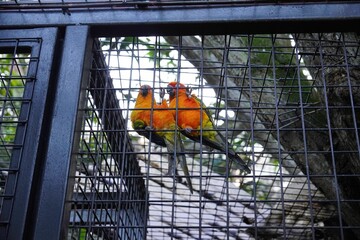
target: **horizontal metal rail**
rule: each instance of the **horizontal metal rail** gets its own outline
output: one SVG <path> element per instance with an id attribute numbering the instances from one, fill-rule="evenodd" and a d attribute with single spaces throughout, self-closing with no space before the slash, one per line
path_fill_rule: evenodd
<path id="1" fill-rule="evenodd" d="M 52 9 L 16 10 L 5 9 L 6 5 L 0 4 L 0 29 L 11 28 L 80 25 L 90 25 L 93 36 L 115 36 L 131 34 L 139 35 L 166 34 L 172 35 L 187 34 L 247 33 L 284 32 L 303 32 L 316 31 L 320 32 L 333 31 L 354 31 L 354 26 L 360 25 L 360 1 L 340 3 L 335 2 L 298 4 L 292 3 L 254 5 L 228 5 L 178 6 L 164 8 L 158 7 L 148 7 L 144 8 L 134 7 L 125 9 L 119 8 L 71 8 L 66 5 L 61 9 L 54 7 Z"/>

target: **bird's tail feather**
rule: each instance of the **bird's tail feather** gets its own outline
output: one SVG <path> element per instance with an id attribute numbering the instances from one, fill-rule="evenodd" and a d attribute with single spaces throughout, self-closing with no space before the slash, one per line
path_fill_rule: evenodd
<path id="1" fill-rule="evenodd" d="M 180 133 L 178 131 L 178 138 L 177 136 L 178 141 L 177 141 L 180 148 L 180 154 L 179 154 L 181 158 L 180 161 L 180 165 L 185 175 L 188 186 L 191 193 L 193 193 L 193 188 L 189 173 L 188 167 L 187 165 L 185 153 L 184 154 L 185 149 L 182 141 L 180 137 Z"/>
<path id="2" fill-rule="evenodd" d="M 193 193 L 193 188 L 189 173 L 189 172 L 184 151 L 184 147 L 181 139 L 179 133 L 178 133 L 176 141 L 176 146 L 174 146 L 175 144 L 175 138 L 173 138 L 172 142 L 167 139 L 165 139 L 165 140 L 169 154 L 173 154 L 174 153 L 174 149 L 176 149 L 176 157 L 177 161 L 175 161 L 173 157 L 169 158 L 169 163 L 168 174 L 174 174 L 177 164 L 180 164 L 185 176 L 190 192 Z M 174 133 L 174 137 L 176 136 Z"/>
<path id="3" fill-rule="evenodd" d="M 217 132 L 217 137 L 216 135 L 217 141 L 211 141 L 205 138 L 202 139 L 203 143 L 204 144 L 209 146 L 220 151 L 225 151 L 226 149 L 226 145 L 224 144 L 228 141 L 226 139 L 221 133 Z M 231 160 L 236 162 L 242 170 L 246 171 L 247 173 L 251 173 L 251 171 L 250 169 L 245 162 L 232 148 L 229 142 L 228 144 L 228 155 Z"/>

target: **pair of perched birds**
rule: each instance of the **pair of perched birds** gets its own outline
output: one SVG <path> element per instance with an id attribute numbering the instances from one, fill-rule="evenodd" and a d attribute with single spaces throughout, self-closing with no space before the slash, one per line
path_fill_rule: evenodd
<path id="1" fill-rule="evenodd" d="M 206 107 L 196 95 L 191 94 L 191 90 L 181 83 L 175 82 L 170 82 L 167 86 L 166 91 L 169 95 L 169 105 L 165 99 L 159 104 L 155 102 L 152 88 L 148 85 L 141 86 L 136 101 L 135 107 L 131 114 L 132 127 L 141 135 L 146 137 L 152 142 L 167 148 L 170 157 L 169 162 L 169 170 L 168 174 L 172 174 L 175 168 L 172 164 L 176 162 L 180 163 L 181 167 L 184 172 L 189 188 L 192 194 L 193 189 L 186 161 L 183 145 L 180 136 L 180 132 L 187 137 L 192 140 L 221 151 L 227 152 L 229 159 L 235 161 L 240 167 L 243 170 L 250 174 L 251 171 L 244 161 L 238 156 L 226 139 L 216 128 L 213 122 L 211 115 Z M 174 162 L 175 154 L 178 160 Z M 162 97 L 166 94 L 162 92 Z"/>

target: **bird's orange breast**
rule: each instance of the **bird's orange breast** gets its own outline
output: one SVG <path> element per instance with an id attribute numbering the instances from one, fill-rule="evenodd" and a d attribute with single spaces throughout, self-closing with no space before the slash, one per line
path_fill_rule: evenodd
<path id="1" fill-rule="evenodd" d="M 178 101 L 178 106 L 176 110 L 176 99 L 172 100 L 170 104 L 170 108 L 172 108 L 172 111 L 174 115 L 175 120 L 176 118 L 176 112 L 177 114 L 177 125 L 182 129 L 189 128 L 199 130 L 202 124 L 201 123 L 209 121 L 208 117 L 205 112 L 201 110 L 199 102 L 197 101 L 193 98 L 186 95 L 179 94 Z M 199 133 L 201 132 L 197 131 L 196 132 L 192 132 L 191 134 L 196 135 L 201 134 Z"/>

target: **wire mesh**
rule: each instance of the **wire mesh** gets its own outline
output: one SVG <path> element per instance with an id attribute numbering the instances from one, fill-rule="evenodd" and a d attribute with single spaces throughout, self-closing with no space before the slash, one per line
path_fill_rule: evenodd
<path id="1" fill-rule="evenodd" d="M 122 111 L 119 106 L 113 85 L 106 67 L 102 53 L 99 49 L 98 42 L 96 42 L 94 48 L 91 75 L 85 94 L 86 102 L 82 113 L 79 150 L 76 156 L 76 168 L 75 175 L 70 177 L 74 186 L 74 191 L 70 200 L 71 210 L 68 237 L 72 239 L 82 239 L 85 235 L 89 239 L 144 239 L 147 213 L 146 193 L 139 166 L 135 160 L 130 139 L 125 131 L 127 123 L 123 120 Z"/>
<path id="2" fill-rule="evenodd" d="M 24 50 L 21 43 L 28 41 L 23 39 L 0 39 L 0 45 L 7 45 L 13 47 L 0 48 L 0 139 L 0 215 L 1 227 L 6 228 L 10 218 L 13 206 L 12 205 L 14 198 L 15 190 L 18 186 L 17 177 L 19 173 L 19 167 L 21 163 L 22 152 L 31 102 L 30 97 L 33 90 L 31 83 L 33 79 L 28 76 L 28 72 L 30 61 L 36 62 L 36 58 L 31 56 L 28 50 Z"/>
<path id="3" fill-rule="evenodd" d="M 322 34 L 285 34 L 131 37 L 99 38 L 101 49 L 94 47 L 94 59 L 104 59 L 103 64 L 93 63 L 89 83 L 86 89 L 86 108 L 78 110 L 83 113 L 80 149 L 76 154 L 77 170 L 75 182 L 72 216 L 70 220 L 70 228 L 77 240 L 82 233 L 92 239 L 124 239 L 123 230 L 140 231 L 141 235 L 133 235 L 133 239 L 183 239 L 264 239 L 273 238 L 296 239 L 344 239 L 354 237 L 360 226 L 357 212 L 360 200 L 356 187 L 360 174 L 358 162 L 360 155 L 359 126 L 360 117 L 359 104 L 359 37 L 352 33 L 326 33 Z M 137 133 L 132 127 L 130 118 L 141 85 L 152 86 L 156 102 L 161 102 L 161 88 L 166 88 L 171 81 L 181 82 L 204 103 L 210 112 L 216 127 L 229 141 L 226 145 L 232 147 L 251 169 L 251 174 L 246 174 L 228 159 L 229 150 L 218 151 L 207 147 L 202 137 L 197 143 L 183 136 L 177 141 L 182 141 L 194 192 L 190 192 L 184 173 L 178 165 L 171 166 L 169 149 L 155 144 Z M 123 210 L 122 204 L 139 218 L 131 222 L 124 222 L 118 211 Z M 171 167 L 177 168 L 176 174 L 168 174 Z M 114 144 L 113 137 L 119 135 L 121 140 Z M 207 129 L 200 128 L 201 133 L 206 134 Z"/>

